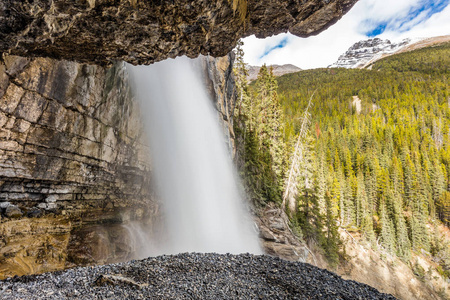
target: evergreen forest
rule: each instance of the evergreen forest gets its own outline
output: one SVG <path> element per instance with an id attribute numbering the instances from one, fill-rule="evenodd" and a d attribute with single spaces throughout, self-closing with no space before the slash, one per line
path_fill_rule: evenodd
<path id="1" fill-rule="evenodd" d="M 450 242 L 447 237 L 450 222 L 450 43 L 387 57 L 375 63 L 367 69 L 321 69 L 307 70 L 275 78 L 270 68 L 263 66 L 255 82 L 248 83 L 246 79 L 246 66 L 240 45 L 236 50 L 235 74 L 238 96 L 234 119 L 237 149 L 236 159 L 248 193 L 256 204 L 262 206 L 272 202 L 285 207 L 293 226 L 304 241 L 318 245 L 331 264 L 338 264 L 345 256 L 339 230 L 344 230 L 358 236 L 380 252 L 397 257 L 407 262 L 414 251 L 425 253 L 439 264 L 439 273 L 450 278 Z M 287 194 L 293 199 L 290 206 Z"/>

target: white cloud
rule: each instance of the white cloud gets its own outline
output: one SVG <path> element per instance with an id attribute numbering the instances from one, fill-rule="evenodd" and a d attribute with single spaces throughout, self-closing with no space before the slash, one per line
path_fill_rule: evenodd
<path id="1" fill-rule="evenodd" d="M 260 59 L 268 50 L 273 48 L 277 45 L 288 35 L 284 34 L 281 34 L 279 35 L 264 39 L 259 39 L 254 36 L 249 37 L 244 40 L 244 50 L 246 54 L 246 58 L 247 62 L 252 65 L 256 65 L 260 64 Z M 290 44 L 290 38 L 288 42 Z M 276 51 L 281 49 L 277 49 Z"/>
<path id="2" fill-rule="evenodd" d="M 393 19 L 403 18 L 407 16 L 409 11 L 412 7 L 416 7 L 425 1 L 423 0 L 394 0 L 396 1 L 388 0 L 361 0 L 355 5 L 354 10 L 357 6 L 361 13 L 361 17 L 369 19 L 376 21 L 384 21 L 388 20 Z"/>
<path id="3" fill-rule="evenodd" d="M 409 37 L 430 37 L 435 36 L 450 35 L 450 4 L 444 10 L 440 12 L 435 14 L 429 19 L 417 24 L 408 31 L 399 33 L 399 32 L 390 31 L 384 32 L 382 36 L 387 38 L 396 39 L 404 38 Z"/>
<path id="4" fill-rule="evenodd" d="M 450 4 L 441 12 L 433 15 L 426 21 L 426 11 L 419 14 L 413 19 L 405 22 L 412 9 L 419 7 L 429 0 L 360 0 L 347 15 L 327 30 L 316 36 L 304 39 L 288 34 L 284 34 L 260 40 L 253 37 L 244 39 L 245 60 L 251 65 L 274 64 L 293 64 L 304 69 L 322 67 L 326 67 L 331 64 L 355 42 L 367 38 L 366 33 L 381 23 L 387 23 L 387 30 L 378 37 L 396 40 L 407 37 L 426 37 L 450 34 Z M 285 47 L 273 50 L 267 55 L 261 58 L 265 52 L 281 42 L 287 36 L 288 42 Z"/>

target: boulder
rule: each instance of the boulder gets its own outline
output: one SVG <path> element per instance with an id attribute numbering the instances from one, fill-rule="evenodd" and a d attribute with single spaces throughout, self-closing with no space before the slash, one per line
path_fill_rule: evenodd
<path id="1" fill-rule="evenodd" d="M 41 209 L 34 207 L 35 208 L 31 208 L 27 213 L 27 217 L 32 218 L 38 218 L 42 216 L 43 216 L 43 211 Z"/>
<path id="2" fill-rule="evenodd" d="M 22 216 L 23 214 L 22 210 L 18 207 L 14 205 L 9 205 L 11 206 L 6 207 L 4 213 L 5 216 L 9 218 L 18 218 Z"/>

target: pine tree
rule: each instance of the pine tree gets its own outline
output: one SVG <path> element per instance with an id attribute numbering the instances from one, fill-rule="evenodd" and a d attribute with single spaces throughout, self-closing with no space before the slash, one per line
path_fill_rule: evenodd
<path id="1" fill-rule="evenodd" d="M 445 191 L 440 198 L 438 203 L 436 206 L 439 219 L 447 226 L 450 226 L 450 192 L 446 191 Z"/>
<path id="2" fill-rule="evenodd" d="M 436 206 L 439 206 L 441 197 L 445 192 L 447 187 L 446 184 L 445 167 L 443 167 L 437 159 L 435 159 L 431 168 L 430 176 L 431 188 L 431 198 L 432 202 L 430 204 L 430 215 L 434 218 L 436 215 Z"/>
<path id="3" fill-rule="evenodd" d="M 413 177 L 412 192 L 410 196 L 411 218 L 410 222 L 412 246 L 414 250 L 418 250 L 422 249 L 429 250 L 429 234 L 426 226 L 428 221 L 428 204 L 426 187 L 422 183 L 425 181 L 420 163 L 418 160 L 418 155 L 416 152 L 412 152 L 414 161 L 413 163 L 415 172 Z"/>
<path id="4" fill-rule="evenodd" d="M 298 206 L 297 217 L 298 223 L 302 231 L 304 239 L 308 242 L 313 242 L 319 245 L 323 245 L 324 241 L 323 226 L 323 217 L 320 212 L 318 196 L 319 192 L 318 189 L 319 188 L 317 175 L 312 178 L 306 179 L 307 181 L 312 179 L 312 183 L 305 183 L 302 185 L 301 192 L 298 197 Z"/>
<path id="5" fill-rule="evenodd" d="M 328 188 L 327 185 L 327 179 L 325 173 L 325 159 L 323 154 L 319 149 L 319 157 L 317 165 L 317 197 L 319 209 L 319 213 L 324 216 L 326 212 L 326 193 Z"/>
<path id="6" fill-rule="evenodd" d="M 244 52 L 242 48 L 243 42 L 239 40 L 236 47 L 235 52 L 235 61 L 233 71 L 238 99 L 236 105 L 236 109 L 234 110 L 236 121 L 236 123 L 241 123 L 245 122 L 246 129 L 253 130 L 255 121 L 253 116 L 254 112 L 253 104 L 249 95 L 249 89 L 247 80 L 248 74 L 248 70 L 247 65 L 244 61 Z"/>
<path id="7" fill-rule="evenodd" d="M 383 248 L 388 252 L 393 254 L 396 250 L 396 244 L 394 226 L 392 221 L 387 211 L 386 206 L 385 199 L 383 199 L 380 205 L 380 221 L 381 225 L 380 238 L 380 242 Z"/>
<path id="8" fill-rule="evenodd" d="M 371 211 L 369 206 L 369 202 L 367 196 L 365 186 L 363 173 L 359 170 L 357 180 L 357 187 L 356 202 L 355 206 L 357 207 L 357 225 L 362 231 L 370 242 L 374 240 L 373 223 Z"/>
<path id="9" fill-rule="evenodd" d="M 344 225 L 356 225 L 356 217 L 355 204 L 354 200 L 356 193 L 356 178 L 353 174 L 351 177 L 345 180 L 344 191 Z"/>
<path id="10" fill-rule="evenodd" d="M 327 192 L 325 197 L 326 201 L 326 209 L 325 222 L 326 232 L 323 247 L 326 256 L 331 265 L 334 266 L 339 262 L 339 249 L 341 245 L 340 236 L 339 237 L 338 227 L 336 221 L 337 217 L 336 213 L 333 208 L 334 204 L 332 203 L 334 202 L 332 194 L 329 192 Z"/>
<path id="11" fill-rule="evenodd" d="M 396 252 L 399 257 L 408 260 L 410 257 L 411 244 L 408 235 L 408 230 L 405 219 L 403 213 L 403 201 L 399 192 L 394 189 L 392 191 L 392 195 L 388 194 L 388 198 L 392 198 L 394 214 L 394 221 L 396 237 Z"/>
<path id="12" fill-rule="evenodd" d="M 236 55 L 236 61 L 234 72 L 238 96 L 238 100 L 234 125 L 238 151 L 236 160 L 240 162 L 247 189 L 256 202 L 263 204 L 269 201 L 277 202 L 281 201 L 281 192 L 284 176 L 284 164 L 285 150 L 283 136 L 283 118 L 276 94 L 276 81 L 272 73 L 267 71 L 266 67 L 262 68 L 258 81 L 260 81 L 260 94 L 252 98 L 247 81 L 248 72 L 243 57 L 242 42 L 239 42 L 235 51 Z"/>

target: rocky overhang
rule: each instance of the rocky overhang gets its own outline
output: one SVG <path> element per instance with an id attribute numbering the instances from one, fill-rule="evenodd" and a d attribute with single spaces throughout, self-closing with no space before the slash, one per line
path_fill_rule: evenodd
<path id="1" fill-rule="evenodd" d="M 0 53 L 30 57 L 40 56 L 109 66 L 113 61 L 122 60 L 134 64 L 148 64 L 165 59 L 183 55 L 196 58 L 199 54 L 217 56 L 223 56 L 230 52 L 240 38 L 254 34 L 261 38 L 285 32 L 304 37 L 317 34 L 332 25 L 344 15 L 358 0 L 220 0 L 216 1 L 204 0 L 153 1 L 141 0 L 2 0 L 0 4 Z"/>

